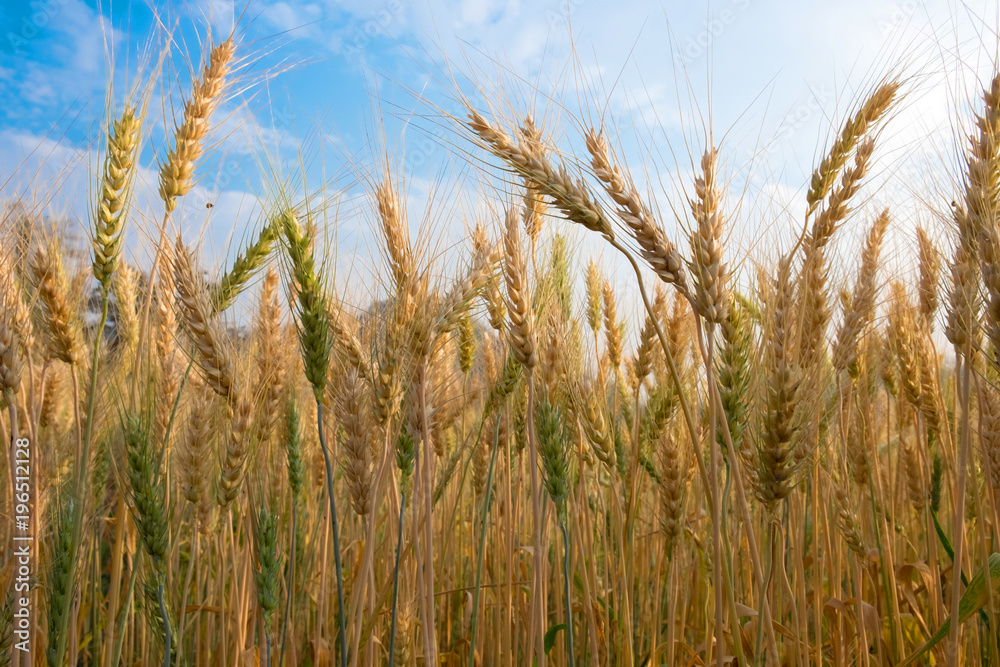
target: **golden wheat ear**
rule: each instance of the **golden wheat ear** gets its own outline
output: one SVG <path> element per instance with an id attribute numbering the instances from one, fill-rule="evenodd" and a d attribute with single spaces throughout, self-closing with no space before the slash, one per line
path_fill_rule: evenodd
<path id="1" fill-rule="evenodd" d="M 14 316 L 16 309 L 9 301 L 17 295 L 12 296 L 11 291 L 0 286 L 0 398 L 9 406 L 16 406 L 15 396 L 20 391 L 22 362 L 20 351 L 20 338 L 15 327 Z"/>
<path id="2" fill-rule="evenodd" d="M 285 354 L 282 339 L 282 318 L 280 304 L 278 298 L 279 278 L 277 272 L 269 267 L 260 290 L 259 305 L 255 325 L 255 333 L 257 340 L 257 358 L 256 362 L 259 382 L 262 386 L 260 392 L 260 405 L 257 416 L 257 431 L 261 442 L 267 442 L 279 418 L 280 406 L 285 392 L 287 375 Z"/>
<path id="3" fill-rule="evenodd" d="M 518 226 L 518 211 L 516 206 L 510 206 L 506 216 L 506 228 L 504 232 L 504 276 L 507 289 L 507 304 L 510 326 L 508 332 L 512 351 L 518 361 L 528 369 L 534 368 L 537 364 L 538 358 L 535 334 L 534 312 L 531 306 L 528 292 L 527 271 Z"/>
<path id="4" fill-rule="evenodd" d="M 691 237 L 693 257 L 691 264 L 695 277 L 695 285 L 692 303 L 699 314 L 709 323 L 720 324 L 725 320 L 729 305 L 729 273 L 723 257 L 722 237 L 725 227 L 724 213 L 721 209 L 721 191 L 717 182 L 718 174 L 718 151 L 713 147 L 706 151 L 701 160 L 701 175 L 695 179 L 695 197 L 691 199 L 690 206 L 697 226 Z"/>
<path id="5" fill-rule="evenodd" d="M 234 403 L 235 370 L 228 344 L 217 318 L 213 313 L 208 292 L 195 268 L 189 251 L 178 236 L 173 253 L 174 280 L 177 291 L 177 301 L 180 306 L 184 328 L 197 350 L 199 363 L 206 381 L 218 395 L 230 403 Z"/>
<path id="6" fill-rule="evenodd" d="M 845 311 L 832 353 L 832 361 L 834 369 L 844 371 L 856 361 L 858 341 L 864 331 L 871 322 L 875 314 L 877 293 L 877 278 L 882 242 L 889 224 L 890 217 L 887 208 L 876 217 L 869 232 L 862 254 L 861 265 L 854 287 L 849 306 Z"/>
<path id="7" fill-rule="evenodd" d="M 61 250 L 57 241 L 53 238 L 46 245 L 39 245 L 31 259 L 30 268 L 44 313 L 48 336 L 48 356 L 70 364 L 76 364 L 81 360 L 82 346 L 78 329 L 77 315 L 69 302 L 69 288 L 62 260 Z"/>
<path id="8" fill-rule="evenodd" d="M 813 173 L 807 195 L 808 210 L 811 214 L 827 196 L 835 181 L 858 143 L 879 121 L 893 106 L 898 99 L 901 87 L 899 81 L 888 81 L 878 86 L 864 102 L 855 114 L 846 123 L 831 147 L 829 153 Z"/>
<path id="9" fill-rule="evenodd" d="M 169 213 L 176 208 L 178 198 L 188 193 L 192 187 L 194 170 L 197 161 L 202 155 L 209 128 L 210 116 L 219 103 L 224 90 L 235 52 L 235 42 L 231 36 L 211 50 L 208 61 L 199 78 L 193 82 L 190 96 L 185 103 L 182 120 L 174 132 L 173 145 L 159 171 L 159 194 L 164 203 L 165 210 Z"/>
<path id="10" fill-rule="evenodd" d="M 941 257 L 939 251 L 923 226 L 918 226 L 917 235 L 919 254 L 919 309 L 925 325 L 929 331 L 933 331 L 939 304 L 939 287 L 941 263 Z"/>
<path id="11" fill-rule="evenodd" d="M 121 253 L 124 225 L 132 195 L 131 191 L 141 133 L 141 120 L 135 108 L 127 107 L 113 123 L 108 132 L 104 168 L 101 179 L 99 197 L 94 221 L 93 256 L 93 273 L 105 295 L 111 287 L 112 277 L 119 265 Z"/>
<path id="12" fill-rule="evenodd" d="M 603 211 L 581 179 L 572 177 L 565 166 L 555 167 L 545 154 L 532 148 L 531 144 L 526 142 L 515 143 L 503 129 L 489 121 L 478 112 L 470 108 L 467 126 L 473 133 L 480 144 L 506 163 L 509 168 L 518 174 L 545 196 L 551 199 L 556 208 L 569 220 L 610 239 L 615 237 L 612 227 Z"/>
<path id="13" fill-rule="evenodd" d="M 604 323 L 606 338 L 606 348 L 609 361 L 616 373 L 621 366 L 623 345 L 622 340 L 622 325 L 618 319 L 614 290 L 608 280 L 604 280 L 602 288 Z"/>
<path id="14" fill-rule="evenodd" d="M 641 249 L 641 254 L 663 282 L 674 285 L 683 295 L 688 291 L 687 278 L 682 258 L 673 243 L 669 241 L 651 210 L 644 202 L 629 175 L 614 161 L 604 133 L 590 128 L 586 136 L 586 146 L 591 158 L 591 166 L 597 179 L 602 183 L 608 195 L 616 205 L 615 212 L 633 236 Z"/>

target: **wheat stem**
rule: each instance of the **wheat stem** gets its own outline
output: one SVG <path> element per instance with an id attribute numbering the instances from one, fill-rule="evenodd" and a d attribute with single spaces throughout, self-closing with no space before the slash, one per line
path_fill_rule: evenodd
<path id="1" fill-rule="evenodd" d="M 490 462 L 486 480 L 479 531 L 478 546 L 476 560 L 476 573 L 472 612 L 470 624 L 471 630 L 469 664 L 475 664 L 477 641 L 481 586 L 483 565 L 485 558 L 487 527 L 493 489 L 493 478 L 499 445 L 500 419 L 496 419 L 493 445 L 491 449 Z"/>
<path id="2" fill-rule="evenodd" d="M 950 613 L 950 624 L 949 641 L 946 653 L 948 667 L 957 666 L 960 653 L 959 639 L 960 635 L 960 604 L 962 585 L 962 578 L 954 574 L 963 572 L 964 540 L 965 494 L 970 437 L 970 413 L 971 355 L 968 347 L 959 358 L 961 365 L 961 379 L 960 394 L 962 427 L 957 466 L 958 466 L 953 517 L 953 530 L 954 550 Z"/>
<path id="3" fill-rule="evenodd" d="M 397 539 L 393 576 L 390 630 L 388 650 L 388 667 L 393 667 L 395 659 L 396 634 L 397 628 L 398 598 L 400 557 L 402 549 L 403 530 L 406 494 L 405 490 L 401 490 Z M 475 646 L 475 637 L 473 633 L 472 645 Z"/>
<path id="4" fill-rule="evenodd" d="M 72 493 L 74 504 L 71 532 L 71 544 L 69 554 L 68 591 L 73 591 L 79 564 L 77 555 L 81 544 L 87 481 L 87 463 L 89 459 L 89 451 L 93 430 L 94 407 L 96 402 L 101 337 L 108 314 L 108 298 L 106 294 L 102 297 L 101 315 L 92 354 L 90 388 L 88 396 L 85 434 L 77 463 L 77 470 Z M 61 623 L 56 646 L 56 654 L 60 659 L 64 654 L 68 637 L 67 633 L 70 616 L 70 607 L 73 598 L 73 594 L 66 594 L 60 618 Z"/>
<path id="5" fill-rule="evenodd" d="M 159 582 L 157 589 L 157 597 L 165 635 L 163 666 L 170 667 L 171 645 L 171 630 L 170 623 L 164 600 L 164 582 Z"/>
<path id="6" fill-rule="evenodd" d="M 338 639 L 340 646 L 340 657 L 341 667 L 347 667 L 346 626 L 342 569 L 341 564 L 339 530 L 333 483 L 333 469 L 330 455 L 323 428 L 323 403 L 317 395 L 316 399 L 318 436 L 323 454 L 325 467 L 325 476 L 329 506 L 334 555 L 335 573 L 337 584 L 338 616 L 339 621 L 338 630 Z"/>
<path id="7" fill-rule="evenodd" d="M 296 534 L 298 517 L 297 506 L 298 504 L 297 499 L 293 498 L 291 512 L 291 523 L 290 558 L 288 580 L 286 595 L 286 601 L 282 626 L 282 631 L 281 642 L 279 652 L 279 667 L 283 667 L 286 641 L 288 633 L 290 612 L 294 595 L 296 548 Z"/>

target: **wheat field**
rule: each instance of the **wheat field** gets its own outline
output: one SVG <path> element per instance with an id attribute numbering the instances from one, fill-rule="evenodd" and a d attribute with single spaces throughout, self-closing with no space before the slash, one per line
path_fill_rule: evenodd
<path id="1" fill-rule="evenodd" d="M 894 116 L 914 85 L 905 75 L 880 77 L 837 119 L 804 191 L 805 217 L 784 225 L 762 260 L 730 240 L 741 218 L 729 188 L 734 168 L 706 126 L 675 205 L 666 208 L 645 186 L 646 164 L 626 164 L 613 127 L 581 117 L 549 124 L 558 115 L 508 99 L 478 104 L 454 90 L 463 112 L 443 115 L 449 150 L 484 176 L 475 195 L 482 205 L 463 242 L 436 253 L 426 223 L 408 213 L 405 170 L 385 152 L 354 174 L 378 257 L 376 299 L 348 298 L 327 244 L 327 207 L 275 172 L 260 204 L 266 214 L 234 261 L 216 272 L 177 220 L 218 136 L 220 103 L 238 89 L 247 46 L 235 34 L 205 44 L 155 163 L 157 218 L 134 212 L 141 154 L 161 131 L 149 102 L 160 81 L 146 69 L 124 97 L 109 96 L 89 210 L 76 213 L 88 231 L 83 245 L 67 237 L 65 221 L 24 201 L 5 202 L 0 231 L 0 420 L 7 482 L 0 496 L 0 660 L 6 665 L 320 666 L 419 665 L 1000 665 L 1000 72 L 965 92 L 971 107 L 957 109 L 953 185 L 914 231 L 896 223 L 893 205 L 864 190 Z M 886 239 L 904 234 L 915 251 L 912 272 L 886 263 Z M 588 250 L 597 245 L 624 263 L 632 290 L 625 293 Z M 834 243 L 848 242 L 848 272 L 832 267 Z M 132 229 L 148 260 L 124 241 Z"/>

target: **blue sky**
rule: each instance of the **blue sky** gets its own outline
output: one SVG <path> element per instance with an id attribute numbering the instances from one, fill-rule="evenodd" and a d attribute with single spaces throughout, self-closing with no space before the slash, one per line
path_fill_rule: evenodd
<path id="1" fill-rule="evenodd" d="M 331 0 L 138 2 L 75 0 L 0 1 L 0 176 L 0 198 L 33 197 L 40 207 L 76 218 L 83 235 L 110 81 L 117 100 L 164 46 L 169 54 L 153 98 L 148 143 L 142 156 L 146 185 L 136 214 L 155 221 L 154 170 L 165 143 L 171 108 L 178 108 L 192 68 L 200 68 L 207 35 L 221 38 L 235 27 L 243 62 L 239 91 L 218 111 L 219 135 L 198 173 L 200 181 L 180 217 L 188 234 L 201 234 L 208 258 L 221 263 L 260 220 L 256 203 L 267 194 L 266 173 L 296 174 L 303 155 L 310 188 L 327 182 L 336 218 L 336 251 L 339 271 L 364 276 L 376 261 L 359 176 L 370 169 L 384 133 L 390 148 L 404 154 L 411 216 L 418 219 L 428 193 L 439 187 L 439 199 L 462 201 L 461 214 L 439 201 L 433 216 L 442 247 L 462 236 L 464 221 L 479 211 L 470 194 L 482 175 L 468 163 L 436 116 L 437 107 L 455 111 L 451 78 L 479 104 L 511 96 L 518 115 L 548 106 L 547 120 L 559 145 L 578 146 L 581 134 L 572 114 L 591 122 L 604 118 L 633 171 L 656 198 L 667 198 L 690 175 L 691 155 L 704 149 L 703 129 L 710 113 L 715 142 L 722 143 L 734 217 L 733 241 L 751 248 L 768 228 L 798 218 L 807 177 L 831 134 L 858 97 L 889 71 L 907 76 L 909 94 L 879 146 L 881 160 L 872 181 L 883 186 L 872 206 L 893 205 L 904 230 L 923 216 L 912 196 L 946 197 L 957 154 L 952 129 L 966 120 L 977 81 L 989 76 L 996 62 L 998 9 L 995 1 L 846 0 L 842 2 L 723 0 L 715 2 L 617 0 Z M 136 225 L 132 239 L 140 242 L 142 225 Z M 144 262 L 139 244 L 133 262 Z"/>

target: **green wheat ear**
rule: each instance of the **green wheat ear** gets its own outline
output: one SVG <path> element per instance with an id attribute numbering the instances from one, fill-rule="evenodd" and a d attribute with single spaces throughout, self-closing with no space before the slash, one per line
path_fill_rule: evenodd
<path id="1" fill-rule="evenodd" d="M 413 438 L 408 429 L 404 425 L 400 430 L 396 445 L 396 462 L 401 474 L 401 489 L 406 495 L 410 495 L 411 478 L 413 473 L 416 454 L 416 446 Z"/>
<path id="2" fill-rule="evenodd" d="M 253 274 L 262 266 L 269 255 L 280 231 L 280 218 L 268 222 L 263 228 L 254 242 L 242 253 L 238 255 L 230 271 L 224 275 L 217 286 L 211 290 L 211 301 L 214 312 L 220 312 L 229 308 Z"/>
<path id="3" fill-rule="evenodd" d="M 278 586 L 280 563 L 277 553 L 277 516 L 261 506 L 256 526 L 257 533 L 259 570 L 255 574 L 258 603 L 261 609 L 265 628 L 270 627 L 270 621 L 279 601 Z"/>
<path id="4" fill-rule="evenodd" d="M 941 492 L 941 485 L 943 470 L 941 457 L 935 452 L 932 461 L 932 467 L 930 497 L 930 504 L 932 512 L 937 512 L 940 506 Z"/>
<path id="5" fill-rule="evenodd" d="M 304 477 L 303 465 L 301 456 L 302 452 L 300 422 L 300 412 L 296 398 L 293 396 L 289 402 L 286 414 L 286 434 L 285 438 L 287 459 L 287 470 L 289 485 L 293 499 L 297 502 L 301 495 Z"/>
<path id="6" fill-rule="evenodd" d="M 475 324 L 470 316 L 467 314 L 460 319 L 458 324 L 459 340 L 459 353 L 460 367 L 463 373 L 467 375 L 472 369 L 475 359 L 476 346 L 475 331 Z"/>
<path id="7" fill-rule="evenodd" d="M 310 239 L 303 232 L 293 211 L 285 210 L 276 220 L 282 227 L 287 243 L 287 251 L 297 292 L 300 344 L 306 377 L 312 386 L 316 400 L 321 402 L 326 384 L 332 342 L 328 317 L 322 293 L 322 288 L 316 273 Z"/>
<path id="8" fill-rule="evenodd" d="M 483 420 L 501 407 L 506 399 L 512 394 L 523 374 L 523 368 L 513 356 L 509 356 L 501 372 L 500 377 L 492 388 L 484 406 Z"/>
<path id="9" fill-rule="evenodd" d="M 152 448 L 149 421 L 134 415 L 127 415 L 123 424 L 126 461 L 126 474 L 130 484 L 130 498 L 134 516 L 143 548 L 151 558 L 153 568 L 158 577 L 165 577 L 169 544 L 168 531 L 163 493 L 157 470 L 158 458 Z"/>
<path id="10" fill-rule="evenodd" d="M 72 547 L 71 525 L 73 513 L 71 500 L 67 500 L 62 506 L 53 509 L 57 516 L 52 518 L 55 525 L 54 542 L 50 558 L 51 562 L 47 579 L 49 611 L 48 627 L 49 641 L 46 656 L 49 667 L 60 667 L 63 663 L 63 656 L 58 653 L 59 634 L 64 626 L 61 616 L 62 610 L 67 608 L 64 602 L 69 593 L 70 552 Z"/>
<path id="11" fill-rule="evenodd" d="M 565 520 L 566 500 L 569 492 L 567 451 L 568 441 L 563 424 L 563 417 L 560 410 L 545 400 L 536 406 L 535 419 L 539 454 L 542 460 L 545 476 L 545 488 L 556 507 L 561 522 Z"/>
<path id="12" fill-rule="evenodd" d="M 988 600 L 988 589 L 986 583 L 985 568 L 980 568 L 973 577 L 959 603 L 959 626 L 985 606 Z M 905 667 L 913 663 L 927 653 L 937 644 L 948 635 L 950 631 L 951 619 L 948 619 L 924 644 L 921 648 L 901 663 L 898 667 Z M 992 553 L 989 558 L 988 563 L 991 583 L 995 592 L 1000 586 L 1000 553 Z"/>

